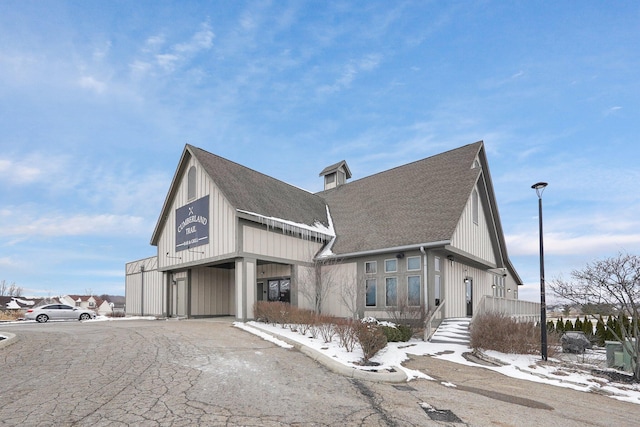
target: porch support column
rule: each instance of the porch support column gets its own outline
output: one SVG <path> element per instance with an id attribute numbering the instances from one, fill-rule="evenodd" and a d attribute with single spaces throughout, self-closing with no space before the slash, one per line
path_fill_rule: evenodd
<path id="1" fill-rule="evenodd" d="M 257 299 L 256 294 L 256 271 L 257 263 L 256 259 L 248 258 L 236 259 L 235 274 L 236 308 L 236 319 L 244 321 L 254 319 L 253 306 Z"/>

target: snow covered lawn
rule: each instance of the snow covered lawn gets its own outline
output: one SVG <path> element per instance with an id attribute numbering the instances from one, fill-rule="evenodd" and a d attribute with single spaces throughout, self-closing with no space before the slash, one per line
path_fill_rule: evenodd
<path id="1" fill-rule="evenodd" d="M 583 355 L 572 355 L 559 353 L 558 358 L 551 358 L 543 364 L 539 355 L 528 355 L 506 354 L 493 351 L 484 351 L 486 358 L 501 362 L 503 366 L 485 366 L 467 360 L 462 354 L 472 352 L 468 346 L 459 344 L 443 344 L 426 342 L 413 339 L 408 342 L 390 343 L 370 361 L 380 364 L 376 366 L 361 366 L 362 352 L 357 344 L 353 352 L 348 352 L 339 345 L 336 336 L 331 343 L 326 343 L 319 337 L 315 339 L 308 335 L 304 336 L 287 328 L 252 321 L 247 323 L 235 322 L 235 326 L 286 348 L 292 347 L 284 339 L 295 342 L 313 349 L 346 366 L 358 369 L 382 371 L 402 370 L 410 380 L 417 378 L 432 379 L 421 372 L 405 368 L 400 365 L 412 355 L 427 355 L 457 363 L 493 370 L 506 376 L 589 392 L 596 392 L 619 400 L 640 404 L 640 384 L 616 383 L 603 376 L 596 376 L 591 373 L 592 368 L 606 370 L 606 357 L 603 350 L 589 350 Z"/>

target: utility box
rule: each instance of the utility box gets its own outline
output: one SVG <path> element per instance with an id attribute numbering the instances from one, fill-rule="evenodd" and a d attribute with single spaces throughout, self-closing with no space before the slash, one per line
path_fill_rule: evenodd
<path id="1" fill-rule="evenodd" d="M 623 370 L 629 372 L 633 372 L 632 361 L 632 357 L 631 357 L 633 349 L 632 344 L 629 340 L 624 343 L 626 350 L 623 347 L 623 343 L 616 341 L 605 341 L 607 367 Z"/>

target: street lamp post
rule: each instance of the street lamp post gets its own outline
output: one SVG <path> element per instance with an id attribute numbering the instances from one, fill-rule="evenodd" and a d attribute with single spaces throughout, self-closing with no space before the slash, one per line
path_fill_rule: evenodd
<path id="1" fill-rule="evenodd" d="M 548 184 L 545 182 L 539 182 L 530 187 L 535 190 L 539 200 L 538 204 L 539 212 L 539 241 L 540 263 L 540 294 L 541 306 L 540 310 L 541 336 L 541 352 L 542 360 L 547 361 L 547 337 L 546 314 L 545 288 L 544 267 L 543 231 L 542 206 L 542 193 Z"/>

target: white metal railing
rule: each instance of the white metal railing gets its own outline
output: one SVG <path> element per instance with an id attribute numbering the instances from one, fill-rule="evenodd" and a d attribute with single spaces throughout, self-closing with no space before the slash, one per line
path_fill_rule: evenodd
<path id="1" fill-rule="evenodd" d="M 502 313 L 520 321 L 529 321 L 538 322 L 540 319 L 540 303 L 528 301 L 501 298 L 485 295 L 482 298 L 474 314 L 479 315 L 486 313 Z"/>
<path id="2" fill-rule="evenodd" d="M 440 304 L 436 308 L 432 315 L 430 316 L 425 325 L 424 337 L 424 341 L 428 341 L 430 339 L 444 319 L 444 310 L 445 302 L 443 299 Z"/>

